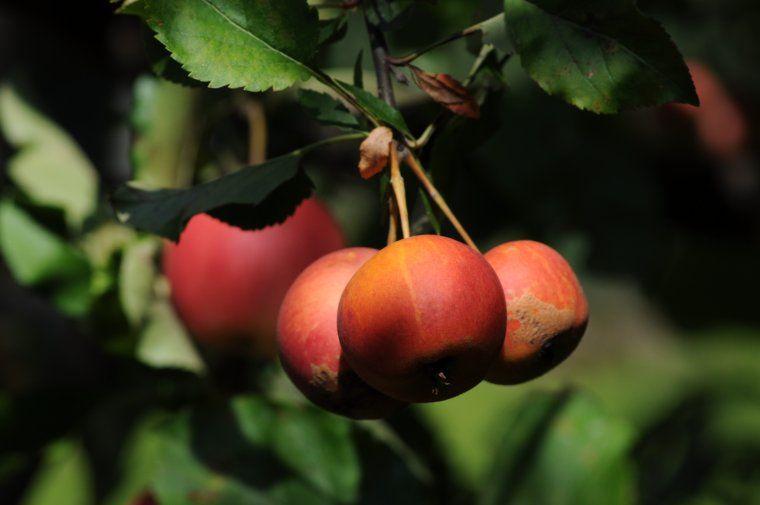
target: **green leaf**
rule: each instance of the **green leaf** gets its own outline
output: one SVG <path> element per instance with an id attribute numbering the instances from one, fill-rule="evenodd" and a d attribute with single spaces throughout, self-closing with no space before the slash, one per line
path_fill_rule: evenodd
<path id="1" fill-rule="evenodd" d="M 135 240 L 137 236 L 133 229 L 111 222 L 107 222 L 84 235 L 77 245 L 84 253 L 92 265 L 98 268 L 107 269 L 114 255 Z"/>
<path id="2" fill-rule="evenodd" d="M 245 229 L 256 229 L 283 221 L 312 190 L 313 184 L 299 167 L 300 152 L 273 159 L 263 164 L 242 169 L 215 180 L 186 189 L 143 190 L 132 186 L 122 186 L 112 196 L 112 204 L 120 221 L 133 227 L 177 241 L 188 220 L 197 214 L 207 213 L 235 226 Z"/>
<path id="3" fill-rule="evenodd" d="M 392 127 L 406 136 L 411 137 L 410 131 L 401 113 L 396 109 L 392 107 L 382 100 L 370 93 L 360 88 L 341 81 L 335 81 L 336 84 L 346 92 L 353 96 L 362 108 L 366 110 L 369 114 L 382 123 Z"/>
<path id="4" fill-rule="evenodd" d="M 357 496 L 360 478 L 360 470 L 358 457 L 351 438 L 351 425 L 349 421 L 316 409 L 304 409 L 290 408 L 281 414 L 274 426 L 273 447 L 279 458 L 318 489 L 342 502 L 354 502 Z"/>
<path id="5" fill-rule="evenodd" d="M 324 20 L 320 20 L 319 23 L 320 28 L 318 45 L 321 47 L 340 41 L 345 37 L 348 29 L 348 21 L 346 15 L 341 15 L 330 19 Z"/>
<path id="6" fill-rule="evenodd" d="M 135 0 L 124 4 L 120 12 L 138 15 L 156 32 L 157 38 L 172 54 L 192 78 L 206 82 L 213 88 L 226 86 L 254 91 L 263 91 L 270 88 L 280 90 L 291 86 L 294 82 L 308 79 L 312 74 L 308 66 L 317 48 L 319 33 L 318 17 L 316 11 L 308 6 L 306 0 L 266 0 L 252 1 L 230 0 Z"/>
<path id="7" fill-rule="evenodd" d="M 584 395 L 566 392 L 555 394 L 530 394 L 512 423 L 507 426 L 505 439 L 498 448 L 498 454 L 481 501 L 482 505 L 521 503 L 550 503 L 558 505 L 584 503 L 627 504 L 634 503 L 635 491 L 635 478 L 629 454 L 633 440 L 633 433 L 629 426 L 611 417 L 592 399 Z"/>
<path id="8" fill-rule="evenodd" d="M 7 265 L 17 282 L 26 286 L 35 286 L 54 281 L 69 281 L 89 277 L 89 267 L 86 259 L 62 239 L 42 227 L 27 214 L 9 200 L 2 200 L 0 204 L 0 249 Z"/>
<path id="9" fill-rule="evenodd" d="M 427 220 L 437 235 L 441 235 L 442 232 L 440 222 L 426 192 L 420 188 L 418 192 L 420 198 L 423 204 Z"/>
<path id="10" fill-rule="evenodd" d="M 172 83 L 186 87 L 206 87 L 206 84 L 190 77 L 187 71 L 183 69 L 179 62 L 172 58 L 171 54 L 154 36 L 152 31 L 146 28 L 145 43 L 145 47 L 146 53 L 152 72 L 157 76 Z"/>
<path id="11" fill-rule="evenodd" d="M 348 131 L 361 131 L 361 126 L 357 118 L 349 112 L 347 108 L 338 100 L 327 94 L 304 89 L 299 91 L 299 103 L 307 112 L 311 116 L 316 120 L 324 124 L 335 126 Z"/>
<path id="12" fill-rule="evenodd" d="M 131 122 L 135 132 L 135 139 L 131 153 L 134 170 L 133 179 L 144 187 L 155 188 L 180 188 L 189 186 L 193 178 L 198 138 L 198 127 L 195 116 L 199 94 L 197 90 L 180 86 L 164 80 L 150 77 L 141 77 L 136 82 L 134 88 L 134 104 L 131 117 Z"/>
<path id="13" fill-rule="evenodd" d="M 34 478 L 21 502 L 22 505 L 84 505 L 95 504 L 94 488 L 91 473 L 85 453 L 80 444 L 67 440 L 63 440 L 52 445 L 47 448 L 43 457 L 42 466 Z"/>
<path id="14" fill-rule="evenodd" d="M 18 149 L 8 163 L 8 176 L 35 204 L 61 209 L 69 226 L 78 230 L 86 218 L 94 212 L 97 204 L 97 173 L 85 155 L 67 134 L 24 101 L 12 87 L 4 84 L 0 89 L 0 128 L 9 144 Z"/>
<path id="15" fill-rule="evenodd" d="M 363 58 L 364 50 L 360 49 L 353 66 L 353 85 L 360 89 L 364 89 L 364 84 L 363 79 L 364 75 L 363 64 Z"/>
<path id="16" fill-rule="evenodd" d="M 532 78 L 549 94 L 558 96 L 581 109 L 601 113 L 614 113 L 624 110 L 675 102 L 698 104 L 698 98 L 686 66 L 678 50 L 660 24 L 642 14 L 631 0 L 505 0 L 505 12 L 509 31 L 521 58 L 522 64 Z"/>
<path id="17" fill-rule="evenodd" d="M 141 335 L 136 351 L 137 358 L 142 362 L 150 366 L 158 368 L 174 368 L 187 370 L 196 373 L 205 373 L 205 365 L 181 322 L 177 317 L 167 296 L 153 301 L 149 310 L 147 323 Z"/>
<path id="18" fill-rule="evenodd" d="M 140 325 L 144 319 L 153 300 L 153 288 L 157 273 L 155 257 L 161 243 L 153 238 L 144 238 L 127 246 L 123 253 L 119 271 L 119 299 L 125 315 L 130 324 L 134 326 Z"/>
<path id="19" fill-rule="evenodd" d="M 468 46 L 472 49 L 475 54 L 478 54 L 483 46 L 489 46 L 499 51 L 501 55 L 511 54 L 515 51 L 513 43 L 508 32 L 504 13 L 501 13 L 480 23 L 479 26 L 480 30 L 479 43 L 477 46 L 469 46 L 475 38 L 473 37 L 468 38 Z"/>

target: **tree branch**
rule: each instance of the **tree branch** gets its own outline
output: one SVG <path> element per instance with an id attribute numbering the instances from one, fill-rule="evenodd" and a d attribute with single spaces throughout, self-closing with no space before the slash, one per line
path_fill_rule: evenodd
<path id="1" fill-rule="evenodd" d="M 396 102 L 392 83 L 391 79 L 390 66 L 387 60 L 388 54 L 388 48 L 386 39 L 384 33 L 368 19 L 365 5 L 364 16 L 369 38 L 372 54 L 374 67 L 377 80 L 378 92 L 379 97 L 391 106 L 396 107 Z"/>

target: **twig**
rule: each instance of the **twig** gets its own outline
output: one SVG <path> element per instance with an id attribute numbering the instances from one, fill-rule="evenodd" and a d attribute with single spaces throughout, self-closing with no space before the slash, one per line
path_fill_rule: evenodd
<path id="1" fill-rule="evenodd" d="M 386 61 L 392 65 L 397 66 L 404 66 L 408 65 L 423 55 L 437 48 L 449 43 L 471 35 L 481 31 L 483 23 L 481 22 L 449 36 L 406 56 L 400 57 L 387 56 Z"/>
<path id="2" fill-rule="evenodd" d="M 444 214 L 449 220 L 457 231 L 468 245 L 475 250 L 479 251 L 477 246 L 453 213 L 448 205 L 427 176 L 418 161 L 411 152 L 403 159 L 406 163 L 415 174 L 431 197 L 436 203 Z"/>
<path id="3" fill-rule="evenodd" d="M 390 164 L 391 168 L 390 183 L 394 192 L 399 219 L 401 226 L 403 238 L 409 238 L 410 233 L 409 219 L 406 198 L 406 194 L 404 181 L 401 175 L 398 153 L 398 146 L 395 141 L 390 144 Z"/>
<path id="4" fill-rule="evenodd" d="M 370 21 L 365 10 L 364 16 L 372 50 L 373 63 L 377 80 L 378 90 L 379 97 L 391 106 L 396 107 L 396 102 L 389 69 L 388 56 L 388 48 L 384 33 Z"/>

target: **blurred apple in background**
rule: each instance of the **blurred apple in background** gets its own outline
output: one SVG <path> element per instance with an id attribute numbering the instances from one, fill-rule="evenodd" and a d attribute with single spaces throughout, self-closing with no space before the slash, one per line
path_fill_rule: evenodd
<path id="1" fill-rule="evenodd" d="M 735 99 L 719 77 L 706 65 L 698 61 L 688 60 L 688 65 L 701 103 L 699 107 L 678 104 L 671 107 L 693 121 L 696 129 L 697 136 L 707 152 L 722 160 L 729 161 L 739 157 L 746 146 L 748 138 L 748 123 L 744 113 Z"/>
<path id="2" fill-rule="evenodd" d="M 344 246 L 344 237 L 337 223 L 325 207 L 315 199 L 308 199 L 301 204 L 293 215 L 281 224 L 254 231 L 243 231 L 204 214 L 195 216 L 189 223 L 177 244 L 167 244 L 163 253 L 163 267 L 171 287 L 173 302 L 180 316 L 196 340 L 202 344 L 230 350 L 246 350 L 257 356 L 272 357 L 276 354 L 275 335 L 278 310 L 287 290 L 298 275 L 315 260 Z"/>

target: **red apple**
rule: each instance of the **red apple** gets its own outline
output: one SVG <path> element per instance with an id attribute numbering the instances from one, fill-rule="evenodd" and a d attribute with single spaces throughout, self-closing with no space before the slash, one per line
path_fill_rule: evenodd
<path id="1" fill-rule="evenodd" d="M 376 391 L 359 378 L 344 359 L 337 331 L 337 312 L 343 290 L 353 275 L 366 261 L 377 253 L 376 249 L 362 248 L 350 248 L 331 253 L 318 260 L 303 271 L 290 288 L 281 307 L 278 322 L 278 345 L 280 360 L 289 377 L 302 393 L 318 406 L 335 413 L 357 419 L 377 419 L 385 417 L 402 406 L 401 402 L 392 399 Z"/>
<path id="2" fill-rule="evenodd" d="M 363 265 L 349 282 L 342 296 L 338 313 L 339 336 L 347 361 L 360 377 L 373 387 L 389 396 L 408 402 L 427 402 L 445 400 L 468 390 L 481 382 L 499 352 L 505 331 L 505 301 L 503 291 L 494 271 L 481 255 L 459 242 L 443 237 L 427 235 L 414 237 L 397 242 L 385 248 Z"/>
<path id="3" fill-rule="evenodd" d="M 524 382 L 542 375 L 567 358 L 577 346 L 585 331 L 588 319 L 588 304 L 579 281 L 568 263 L 558 252 L 546 245 L 537 242 L 524 240 L 505 243 L 487 252 L 485 258 L 494 268 L 504 290 L 507 303 L 507 325 L 503 348 L 499 358 L 493 365 L 487 376 L 488 381 L 500 384 L 515 384 Z"/>
<path id="4" fill-rule="evenodd" d="M 310 199 L 303 202 L 292 216 L 282 224 L 255 231 L 244 231 L 205 215 L 198 215 L 192 218 L 177 244 L 167 244 L 163 254 L 163 267 L 171 287 L 171 297 L 181 318 L 195 338 L 201 343 L 229 349 L 242 347 L 260 356 L 274 356 L 277 312 L 287 289 L 304 268 L 323 255 L 343 247 L 344 240 L 339 227 L 327 210 L 316 200 Z"/>

